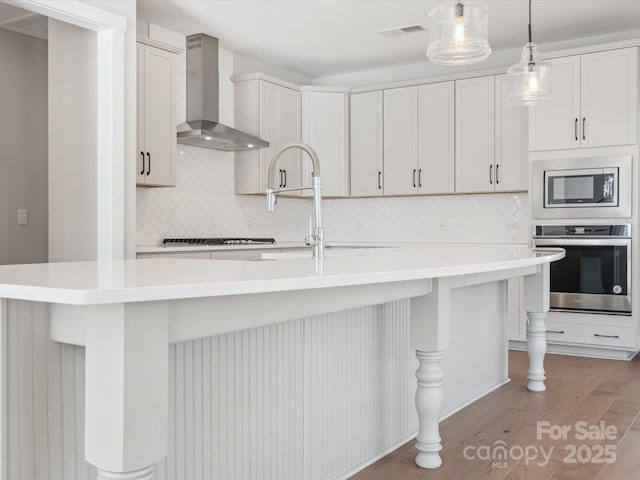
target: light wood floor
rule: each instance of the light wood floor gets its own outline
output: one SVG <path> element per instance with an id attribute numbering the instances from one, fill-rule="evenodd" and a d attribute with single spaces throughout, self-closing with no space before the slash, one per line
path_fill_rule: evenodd
<path id="1" fill-rule="evenodd" d="M 441 423 L 441 435 L 444 447 L 441 453 L 444 465 L 436 470 L 424 470 L 415 466 L 414 459 L 416 452 L 413 440 L 354 476 L 349 480 L 467 480 L 486 479 L 629 480 L 640 479 L 640 358 L 629 362 L 593 359 L 556 355 L 546 355 L 545 362 L 547 392 L 535 393 L 526 391 L 526 373 L 528 362 L 526 352 L 510 352 L 510 383 L 474 403 Z M 506 442 L 507 448 L 532 446 L 538 453 L 541 446 L 548 452 L 553 446 L 553 452 L 547 465 L 541 466 L 537 463 L 540 458 L 527 462 L 510 458 L 498 466 L 491 460 L 468 459 L 475 447 L 492 446 L 498 441 Z M 606 426 L 613 426 L 618 430 L 614 440 L 576 440 L 576 422 L 584 421 L 589 426 L 598 426 L 602 420 Z M 553 425 L 572 427 L 565 440 L 550 440 L 547 434 L 537 440 L 537 421 L 546 421 Z M 606 445 L 615 445 L 616 460 L 610 464 L 593 461 Z M 517 457 L 520 449 L 509 450 Z M 571 458 L 572 448 L 579 452 Z M 568 463 L 567 459 L 575 459 L 577 463 Z"/>

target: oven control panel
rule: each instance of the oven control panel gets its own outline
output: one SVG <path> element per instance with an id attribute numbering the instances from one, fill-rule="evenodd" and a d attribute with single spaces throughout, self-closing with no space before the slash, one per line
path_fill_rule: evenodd
<path id="1" fill-rule="evenodd" d="M 614 225 L 539 225 L 535 227 L 535 237 L 541 238 L 544 237 L 573 237 L 577 236 L 600 237 L 611 237 L 626 238 L 630 237 L 631 224 L 616 224 Z"/>

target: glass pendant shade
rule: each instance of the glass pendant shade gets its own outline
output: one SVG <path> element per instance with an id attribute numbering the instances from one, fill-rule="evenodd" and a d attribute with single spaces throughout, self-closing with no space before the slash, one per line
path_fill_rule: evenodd
<path id="1" fill-rule="evenodd" d="M 447 65 L 463 65 L 476 63 L 485 60 L 491 52 L 491 48 L 487 39 L 488 35 L 488 8 L 482 5 L 473 2 L 455 1 L 448 1 L 430 11 L 428 15 L 428 27 L 430 35 L 430 43 L 427 50 L 427 57 L 433 63 Z"/>
<path id="2" fill-rule="evenodd" d="M 540 61 L 536 45 L 532 43 L 527 43 L 524 48 L 520 61 L 516 64 L 511 66 L 507 71 L 510 91 L 507 101 L 509 105 L 516 106 L 533 106 L 553 99 L 552 80 L 552 66 L 546 62 Z"/>

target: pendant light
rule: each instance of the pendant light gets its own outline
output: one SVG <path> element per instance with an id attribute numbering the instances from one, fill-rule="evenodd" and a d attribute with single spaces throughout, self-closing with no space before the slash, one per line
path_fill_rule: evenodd
<path id="1" fill-rule="evenodd" d="M 427 57 L 432 63 L 447 65 L 464 65 L 476 63 L 486 59 L 492 51 L 487 39 L 488 33 L 488 8 L 475 2 L 456 0 L 448 0 L 428 13 L 428 27 L 430 34 L 430 43 L 427 50 Z"/>
<path id="2" fill-rule="evenodd" d="M 553 99 L 552 80 L 552 66 L 548 62 L 540 61 L 536 45 L 532 42 L 531 23 L 531 0 L 529 0 L 529 6 L 528 43 L 524 46 L 522 55 L 520 61 L 516 64 L 511 66 L 507 71 L 510 88 L 510 92 L 507 101 L 509 105 L 516 106 L 534 106 Z"/>

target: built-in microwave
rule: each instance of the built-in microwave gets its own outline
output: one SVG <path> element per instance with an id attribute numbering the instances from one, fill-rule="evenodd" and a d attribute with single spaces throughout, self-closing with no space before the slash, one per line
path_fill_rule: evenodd
<path id="1" fill-rule="evenodd" d="M 532 162 L 532 217 L 536 219 L 609 218 L 631 218 L 632 192 L 632 156 L 614 156 L 609 157 L 566 159 L 560 159 L 537 161 Z"/>

